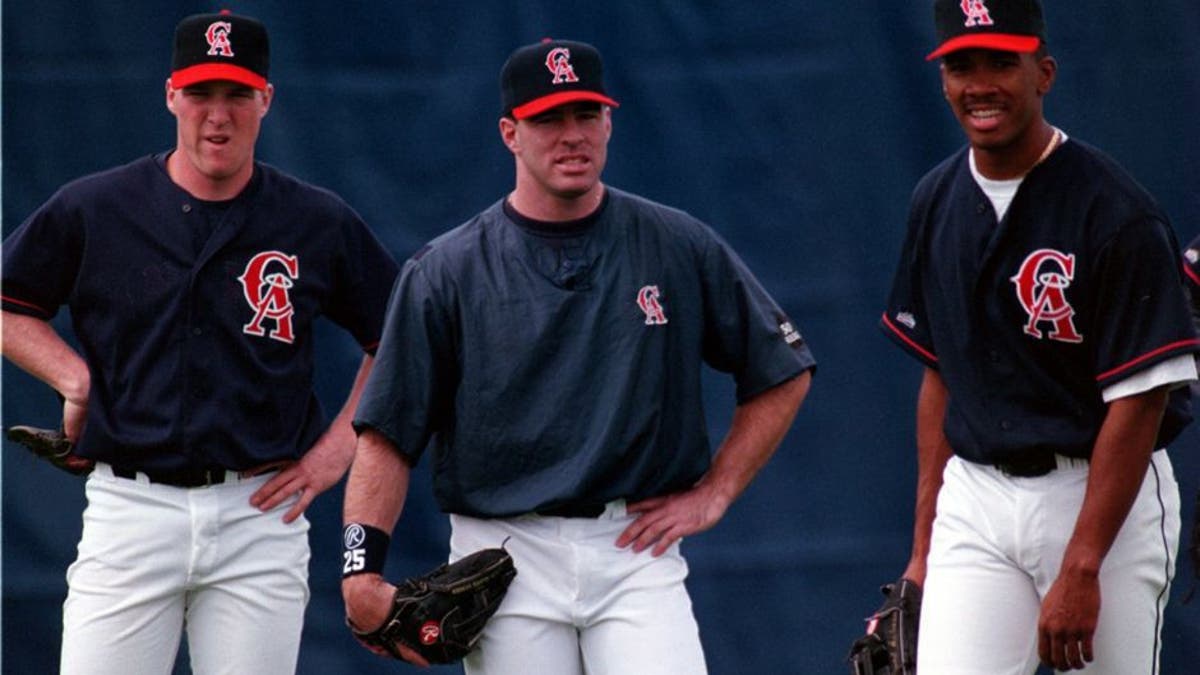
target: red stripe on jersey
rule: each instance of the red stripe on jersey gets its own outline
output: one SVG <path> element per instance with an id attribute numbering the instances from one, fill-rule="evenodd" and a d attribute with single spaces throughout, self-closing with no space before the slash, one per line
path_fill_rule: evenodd
<path id="1" fill-rule="evenodd" d="M 1198 286 L 1200 286 L 1200 276 L 1186 264 L 1184 264 L 1183 269 L 1184 273 L 1189 277 L 1192 282 Z"/>
<path id="2" fill-rule="evenodd" d="M 896 327 L 890 320 L 885 312 L 882 317 L 883 323 L 906 344 L 933 362 L 939 361 L 936 356 L 922 347 Z"/>
<path id="3" fill-rule="evenodd" d="M 0 297 L 4 302 L 8 302 L 35 310 L 44 315 L 49 316 L 52 314 L 41 307 L 31 303 L 27 302 L 8 296 L 0 295 Z"/>
<path id="4" fill-rule="evenodd" d="M 1166 352 L 1189 346 L 1200 346 L 1200 339 L 1191 339 L 1172 343 L 1142 355 L 1132 360 L 1103 373 L 1096 377 L 1097 382 L 1103 380 L 1117 374 L 1149 359 Z"/>

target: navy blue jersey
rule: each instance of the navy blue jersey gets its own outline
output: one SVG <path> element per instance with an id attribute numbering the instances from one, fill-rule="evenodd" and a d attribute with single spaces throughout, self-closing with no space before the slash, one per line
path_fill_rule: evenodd
<path id="1" fill-rule="evenodd" d="M 684 213 L 611 188 L 595 221 L 583 230 L 567 228 L 556 236 L 518 226 L 499 202 L 461 226 L 437 238 L 405 264 L 390 301 L 383 339 L 356 416 L 355 427 L 380 430 L 409 458 L 418 459 L 432 437 L 435 494 L 443 511 L 485 517 L 503 517 L 561 505 L 644 498 L 690 487 L 709 468 L 710 452 L 701 397 L 702 361 L 733 376 L 740 402 L 814 367 L 814 360 L 797 330 L 733 252 L 710 228 Z"/>
<path id="2" fill-rule="evenodd" d="M 1101 397 L 1102 389 L 1168 358 L 1200 350 L 1200 344 L 1189 319 L 1180 272 L 1178 246 L 1165 215 L 1143 189 L 1106 155 L 1087 145 L 1070 139 L 1026 176 L 1001 222 L 970 172 L 965 148 L 925 176 L 914 191 L 904 246 L 882 326 L 885 333 L 926 366 L 938 370 L 950 392 L 944 428 L 955 453 L 974 462 L 997 462 L 1031 451 L 1047 450 L 1075 457 L 1089 457 L 1107 408 Z M 1161 445 L 1170 442 L 1188 421 L 1185 388 L 1173 397 L 1158 438 Z"/>
<path id="3" fill-rule="evenodd" d="M 63 304 L 69 307 L 74 330 L 92 376 L 87 422 L 77 453 L 129 469 L 162 471 L 186 468 L 241 468 L 302 455 L 324 430 L 325 420 L 312 388 L 314 320 L 322 314 L 346 329 L 369 352 L 379 341 L 388 292 L 398 271 L 394 261 L 352 209 L 336 196 L 259 163 L 248 187 L 233 201 L 217 204 L 201 202 L 170 181 L 162 154 L 75 181 L 63 187 L 3 243 L 3 309 L 49 320 Z"/>

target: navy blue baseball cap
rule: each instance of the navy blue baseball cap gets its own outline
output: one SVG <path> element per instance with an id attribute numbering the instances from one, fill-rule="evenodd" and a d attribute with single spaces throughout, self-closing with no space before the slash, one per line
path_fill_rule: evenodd
<path id="1" fill-rule="evenodd" d="M 588 43 L 547 38 L 541 42 L 519 48 L 510 55 L 501 71 L 500 82 L 502 115 L 522 119 L 537 115 L 550 109 L 573 101 L 594 101 L 618 108 L 618 103 L 607 94 L 604 84 L 602 59 L 597 49 Z"/>
<path id="2" fill-rule="evenodd" d="M 266 90 L 269 65 L 269 43 L 265 25 L 253 18 L 232 14 L 227 9 L 218 14 L 196 14 L 183 19 L 176 27 L 172 62 L 171 85 L 177 89 L 208 80 L 228 80 L 262 90 Z"/>
<path id="3" fill-rule="evenodd" d="M 1024 53 L 1033 53 L 1046 40 L 1046 29 L 1042 8 L 1038 0 L 934 0 L 934 18 L 939 47 L 925 58 L 931 60 L 962 49 L 979 48 Z"/>

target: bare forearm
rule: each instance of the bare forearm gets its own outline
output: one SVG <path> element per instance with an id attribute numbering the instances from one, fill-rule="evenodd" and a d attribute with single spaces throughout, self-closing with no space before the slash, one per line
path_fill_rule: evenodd
<path id="1" fill-rule="evenodd" d="M 717 495 L 731 503 L 741 494 L 773 454 L 789 428 L 811 385 L 811 373 L 807 371 L 760 394 L 736 408 L 730 430 L 718 450 L 709 471 L 701 482 L 711 486 Z"/>
<path id="2" fill-rule="evenodd" d="M 399 518 L 407 494 L 410 472 L 409 464 L 383 435 L 369 428 L 359 435 L 353 463 L 345 490 L 344 523 L 354 522 L 373 527 L 390 534 Z M 342 582 L 342 592 L 348 619 L 362 630 L 371 630 L 380 626 L 385 620 L 394 588 L 377 571 L 346 576 Z"/>
<path id="3" fill-rule="evenodd" d="M 373 365 L 373 357 L 366 355 L 363 359 L 345 403 L 314 448 L 317 453 L 327 453 L 341 465 L 338 478 L 352 460 L 357 440 L 352 424 L 354 414 Z"/>
<path id="4" fill-rule="evenodd" d="M 621 548 L 629 546 L 637 553 L 650 548 L 653 556 L 661 556 L 681 538 L 707 530 L 720 521 L 731 504 L 744 490 L 773 454 L 789 427 L 810 386 L 812 374 L 805 372 L 760 394 L 736 407 L 730 429 L 718 450 L 709 471 L 691 489 L 629 503 L 625 509 L 637 518 L 617 537 L 616 545 Z"/>
<path id="5" fill-rule="evenodd" d="M 0 343 L 0 352 L 19 367 L 58 391 L 65 399 L 82 405 L 87 402 L 90 385 L 90 374 L 86 363 L 80 355 L 66 343 L 48 323 L 38 318 L 2 311 L 2 339 Z"/>
<path id="6" fill-rule="evenodd" d="M 1065 552 L 1062 568 L 1064 573 L 1098 574 L 1102 563 L 1135 501 L 1148 467 L 1167 399 L 1166 388 L 1159 388 L 1145 393 L 1112 401 L 1094 446 L 1084 501 Z"/>
<path id="7" fill-rule="evenodd" d="M 281 471 L 264 484 L 251 498 L 251 504 L 266 511 L 270 510 L 299 493 L 301 497 L 291 505 L 284 517 L 284 522 L 291 522 L 302 514 L 317 496 L 336 484 L 343 478 L 355 455 L 356 436 L 352 426 L 353 415 L 373 361 L 368 355 L 363 360 L 347 399 L 340 412 L 326 430 L 298 463 Z"/>
<path id="8" fill-rule="evenodd" d="M 913 546 L 907 576 L 923 585 L 925 564 L 929 550 L 937 498 L 942 485 L 944 469 L 953 452 L 944 432 L 944 423 L 948 392 L 939 374 L 931 369 L 926 369 L 918 398 L 917 415 L 918 481 L 915 504 Z"/>
<path id="9" fill-rule="evenodd" d="M 387 533 L 391 532 L 399 518 L 406 498 L 410 475 L 410 468 L 407 461 L 382 434 L 368 428 L 358 438 L 354 460 L 345 489 L 344 522 L 356 522 L 373 526 Z"/>

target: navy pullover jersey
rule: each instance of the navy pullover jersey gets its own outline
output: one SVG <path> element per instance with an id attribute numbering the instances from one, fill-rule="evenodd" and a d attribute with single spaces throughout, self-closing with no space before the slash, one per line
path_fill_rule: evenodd
<path id="1" fill-rule="evenodd" d="M 1152 198 L 1110 158 L 1083 143 L 1070 139 L 1024 177 L 1004 219 L 998 222 L 993 208 L 971 174 L 965 148 L 925 176 L 914 191 L 907 234 L 882 327 L 885 333 L 926 366 L 938 370 L 950 392 L 944 428 L 955 453 L 971 461 L 988 463 L 1011 459 L 1027 452 L 1047 451 L 1088 458 L 1107 410 L 1102 389 L 1166 359 L 1200 349 L 1189 315 L 1180 273 L 1178 246 L 1167 220 Z M 1189 421 L 1186 387 L 1174 391 L 1158 438 L 1159 447 L 1170 442 Z"/>
<path id="2" fill-rule="evenodd" d="M 485 517 L 504 517 L 559 505 L 641 499 L 690 487 L 709 468 L 710 454 L 701 396 L 702 361 L 733 376 L 740 402 L 814 367 L 814 360 L 798 331 L 732 251 L 711 229 L 684 213 L 611 188 L 592 226 L 554 236 L 518 226 L 499 202 L 461 226 L 437 238 L 405 264 L 391 298 L 382 342 L 356 417 L 356 428 L 376 428 L 414 462 L 433 438 L 434 490 L 442 511 Z"/>
<path id="3" fill-rule="evenodd" d="M 4 243 L 3 309 L 49 320 L 63 304 L 69 307 L 73 328 L 92 375 L 86 427 L 77 451 L 80 455 L 134 470 L 172 470 L 188 467 L 242 469 L 266 462 L 301 457 L 324 430 L 325 420 L 312 388 L 314 320 L 322 314 L 346 329 L 370 353 L 379 341 L 388 292 L 399 269 L 355 212 L 338 197 L 258 162 L 250 185 L 233 201 L 217 203 L 198 201 L 174 183 L 165 172 L 165 153 L 66 184 Z"/>

